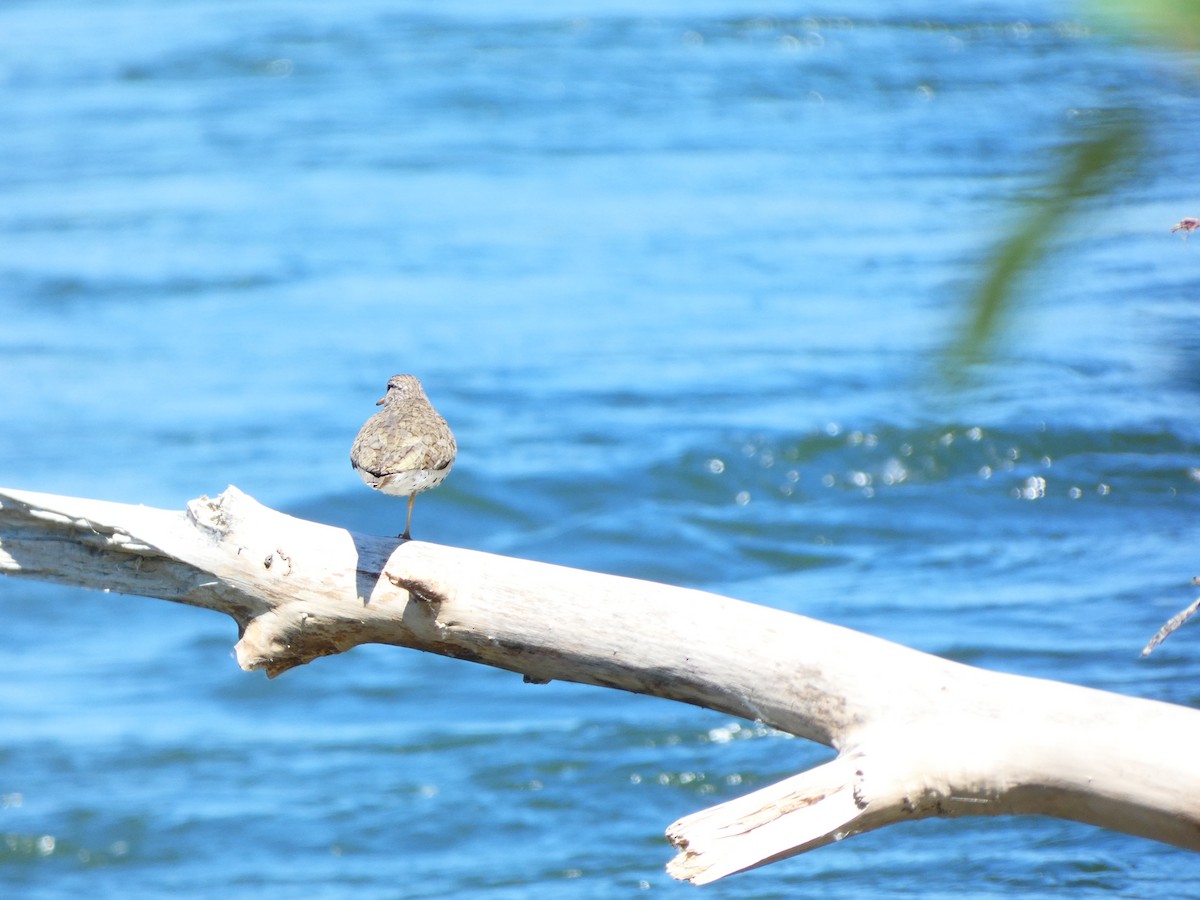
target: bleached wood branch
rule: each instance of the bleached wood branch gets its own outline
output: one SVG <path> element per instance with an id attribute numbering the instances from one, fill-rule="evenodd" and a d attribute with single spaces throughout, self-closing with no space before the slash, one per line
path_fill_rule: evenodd
<path id="1" fill-rule="evenodd" d="M 269 675 L 368 642 L 415 648 L 519 672 L 530 682 L 565 680 L 660 696 L 759 721 L 837 749 L 836 759 L 762 790 L 686 817 L 671 826 L 667 835 L 680 852 L 668 867 L 674 877 L 701 883 L 893 823 L 933 816 L 1040 814 L 1074 819 L 1200 851 L 1200 711 L 1049 681 L 987 672 L 805 617 L 697 591 L 418 542 L 360 535 L 280 514 L 231 487 L 215 499 L 202 497 L 180 512 L 0 488 L 0 572 L 176 601 L 224 612 L 238 621 L 237 661 L 245 669 L 263 668 Z"/>

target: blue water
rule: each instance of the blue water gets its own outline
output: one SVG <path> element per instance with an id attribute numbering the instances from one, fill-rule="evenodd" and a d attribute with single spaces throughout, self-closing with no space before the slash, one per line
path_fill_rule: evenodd
<path id="1" fill-rule="evenodd" d="M 569 4 L 42 1 L 0 6 L 0 485 L 174 508 L 232 483 L 272 507 L 362 532 L 397 533 L 404 504 L 366 491 L 348 465 L 349 443 L 392 373 L 416 372 L 457 433 L 461 455 L 449 482 L 418 500 L 413 529 L 420 539 L 708 589 L 832 621 L 966 662 L 1192 705 L 1200 704 L 1200 629 L 1186 627 L 1145 661 L 1137 653 L 1164 620 L 1192 600 L 1200 533 L 1198 242 L 1167 234 L 1174 221 L 1200 212 L 1194 187 L 1200 106 L 1188 62 L 1106 39 L 1064 3 L 847 3 L 799 7 L 578 0 Z M 700 890 L 669 880 L 663 829 L 676 818 L 827 759 L 828 750 L 704 710 L 574 685 L 525 686 L 518 676 L 414 652 L 367 646 L 270 680 L 235 667 L 233 622 L 210 612 L 154 601 L 6 579 L 0 590 L 0 895 L 19 897 L 615 897 L 637 893 L 721 897 L 1200 896 L 1200 859 L 1183 851 L 1052 819 L 931 821 L 866 835 Z M 1133 108 L 1151 123 L 1137 174 L 1064 230 L 1052 260 L 1028 280 L 993 358 L 956 385 L 939 378 L 939 353 L 964 320 L 964 300 L 1022 197 L 1041 189 L 1058 148 L 1114 111 Z"/>

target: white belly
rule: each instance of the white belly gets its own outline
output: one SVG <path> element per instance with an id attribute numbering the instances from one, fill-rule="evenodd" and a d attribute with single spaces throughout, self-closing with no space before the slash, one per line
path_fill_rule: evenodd
<path id="1" fill-rule="evenodd" d="M 366 484 L 386 494 L 406 497 L 435 487 L 442 483 L 450 472 L 453 464 L 439 470 L 419 469 L 386 476 L 380 479 L 365 470 L 356 469 Z"/>

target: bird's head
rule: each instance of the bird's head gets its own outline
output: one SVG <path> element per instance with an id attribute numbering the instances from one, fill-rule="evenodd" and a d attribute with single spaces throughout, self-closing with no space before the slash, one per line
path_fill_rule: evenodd
<path id="1" fill-rule="evenodd" d="M 418 379 L 410 374 L 393 375 L 388 381 L 385 395 L 375 404 L 379 406 L 390 400 L 423 396 L 423 389 Z"/>

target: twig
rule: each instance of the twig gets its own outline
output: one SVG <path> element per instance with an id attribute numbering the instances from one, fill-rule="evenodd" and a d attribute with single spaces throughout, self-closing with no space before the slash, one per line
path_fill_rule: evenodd
<path id="1" fill-rule="evenodd" d="M 1200 218 L 1192 217 L 1185 217 L 1178 222 L 1171 230 L 1172 234 L 1181 230 L 1185 233 L 1182 236 L 1186 241 L 1188 234 L 1200 227 Z"/>
<path id="2" fill-rule="evenodd" d="M 1200 597 L 1174 616 L 1164 624 L 1143 649 L 1140 654 L 1143 658 L 1148 655 L 1171 634 L 1189 620 L 1200 608 Z M 1200 577 L 1193 579 L 1193 585 L 1200 585 Z"/>

